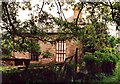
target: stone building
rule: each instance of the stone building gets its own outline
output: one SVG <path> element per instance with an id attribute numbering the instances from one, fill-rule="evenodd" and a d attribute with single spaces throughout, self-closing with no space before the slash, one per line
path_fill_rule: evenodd
<path id="1" fill-rule="evenodd" d="M 79 52 L 78 55 L 79 57 L 81 53 L 80 50 L 82 49 L 82 45 L 80 44 L 76 44 L 76 41 L 75 41 L 71 39 L 72 40 L 67 41 L 69 40 L 59 40 L 56 44 L 52 44 L 48 42 L 46 43 L 41 42 L 43 41 L 39 41 L 40 46 L 40 50 L 44 51 L 48 51 L 52 53 L 54 55 L 52 57 L 54 61 L 58 62 L 62 62 L 66 59 L 65 58 L 75 55 L 76 51 L 76 48 L 79 48 Z M 36 56 L 33 54 L 26 52 L 20 52 L 22 53 L 18 52 L 12 52 L 12 56 L 13 55 L 17 58 L 28 58 L 34 61 L 40 61 L 40 60 L 42 56 L 43 55 L 37 56 Z M 73 19 L 77 18 L 78 10 L 76 9 L 74 9 L 74 15 L 72 17 L 68 18 L 68 21 L 73 21 Z M 58 34 L 58 33 L 51 32 L 53 33 L 49 32 L 48 35 L 53 35 L 54 36 Z M 82 14 L 80 14 L 80 17 L 82 17 Z M 81 19 L 80 21 L 82 21 Z"/>

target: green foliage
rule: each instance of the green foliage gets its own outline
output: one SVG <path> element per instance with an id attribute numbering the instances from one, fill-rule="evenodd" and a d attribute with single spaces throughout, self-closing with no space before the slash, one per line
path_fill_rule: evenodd
<path id="1" fill-rule="evenodd" d="M 14 47 L 13 44 L 12 37 L 9 35 L 11 34 L 5 33 L 5 35 L 0 35 L 2 36 L 0 40 L 1 42 L 0 47 L 1 45 L 2 53 L 5 57 L 6 56 L 11 56 L 11 53 Z"/>
<path id="2" fill-rule="evenodd" d="M 84 55 L 83 60 L 84 61 L 87 63 L 88 62 L 89 63 L 93 62 L 96 63 L 100 63 L 105 62 L 106 63 L 111 62 L 116 63 L 118 60 L 117 54 L 113 53 L 112 53 L 114 50 L 113 48 L 113 51 L 111 52 L 111 49 L 110 51 L 106 49 L 107 50 L 103 49 L 102 50 L 96 51 L 93 53 L 88 53 L 90 52 L 85 53 L 85 57 Z"/>
<path id="3" fill-rule="evenodd" d="M 115 68 L 114 73 L 115 74 L 108 76 L 104 76 L 103 79 L 102 77 L 100 81 L 96 81 L 99 82 L 108 82 L 115 83 L 119 83 L 120 79 L 120 71 L 119 73 L 120 69 L 120 61 L 118 61 Z"/>
<path id="4" fill-rule="evenodd" d="M 120 53 L 119 51 L 116 55 L 118 59 L 119 61 L 120 59 Z"/>
<path id="5" fill-rule="evenodd" d="M 50 52 L 48 51 L 43 51 L 42 55 L 44 59 L 45 58 L 48 58 L 54 55 Z"/>
<path id="6" fill-rule="evenodd" d="M 117 23 L 117 31 L 118 29 L 119 31 L 118 26 L 120 26 L 120 21 L 119 23 L 120 19 L 120 2 L 116 2 L 114 3 L 113 4 L 113 9 L 114 7 L 113 11 L 113 15 L 114 19 L 113 17 L 114 21 Z"/>
<path id="7" fill-rule="evenodd" d="M 120 81 L 120 59 L 116 65 L 115 74 L 116 75 L 118 79 L 116 80 Z"/>
<path id="8" fill-rule="evenodd" d="M 102 30 L 101 25 L 103 24 L 97 23 L 92 23 L 94 24 L 90 24 L 86 26 L 84 26 L 84 27 L 79 30 L 81 30 L 80 33 L 77 34 L 80 36 L 77 36 L 81 38 L 80 39 L 84 46 L 84 52 L 95 52 L 93 51 L 98 50 L 104 47 L 105 45 L 105 43 L 106 39 L 102 39 L 106 37 L 104 36 L 108 35 L 103 32 L 106 32 L 106 29 L 103 28 Z M 98 25 L 97 27 L 95 26 Z"/>
<path id="9" fill-rule="evenodd" d="M 90 25 L 84 28 L 84 31 L 82 31 L 81 39 L 84 46 L 84 52 L 93 52 L 94 54 L 94 51 L 102 49 L 108 47 L 114 48 L 116 45 L 117 43 L 118 45 L 118 39 L 112 36 L 108 35 L 108 33 L 106 31 L 106 27 L 102 26 L 102 22 L 101 24 L 99 23 L 93 23 L 90 27 Z"/>
<path id="10" fill-rule="evenodd" d="M 109 63 L 114 62 L 112 61 L 114 60 L 110 59 L 110 55 L 106 53 L 104 53 L 101 59 L 102 61 L 102 63 Z"/>
<path id="11" fill-rule="evenodd" d="M 41 53 L 40 46 L 37 40 L 31 40 L 31 42 L 29 42 L 27 46 L 29 47 L 27 48 L 29 52 L 32 52 L 37 53 L 38 57 Z"/>
<path id="12" fill-rule="evenodd" d="M 93 52 L 95 53 L 86 52 L 83 58 L 83 63 L 81 64 L 85 63 L 85 66 L 84 64 L 82 68 L 83 70 L 87 70 L 87 72 L 88 72 L 84 78 L 88 79 L 86 80 L 82 80 L 85 81 L 96 81 L 100 80 L 104 79 L 102 80 L 106 81 L 110 79 L 116 80 L 116 76 L 115 78 L 113 77 L 110 78 L 109 76 L 109 79 L 106 79 L 107 75 L 110 75 L 114 73 L 115 67 L 115 66 L 119 66 L 115 64 L 118 63 L 118 60 L 117 54 L 116 54 L 114 49 L 112 48 L 105 48 L 107 49 L 102 49 L 98 51 Z M 100 82 L 102 81 L 98 81 Z"/>
<path id="13" fill-rule="evenodd" d="M 111 48 L 108 47 L 104 48 L 100 50 L 98 50 L 102 53 L 110 53 L 115 54 L 116 52 L 115 48 Z"/>
<path id="14" fill-rule="evenodd" d="M 16 51 L 22 52 L 21 51 L 27 52 L 31 52 L 29 53 L 33 52 L 37 53 L 39 56 L 41 53 L 41 52 L 39 44 L 37 40 L 35 39 L 28 39 L 30 38 L 23 39 L 19 37 L 15 37 L 17 38 L 14 40 L 11 38 L 9 37 L 11 36 L 6 36 L 9 34 L 5 34 L 3 38 L 2 36 L 2 42 L 1 43 L 3 44 L 1 44 L 3 52 L 3 55 L 7 56 L 11 56 L 11 53 L 13 50 Z"/>
<path id="15" fill-rule="evenodd" d="M 4 66 L 0 67 L 0 72 L 7 73 L 8 74 L 9 73 L 13 73 L 11 74 L 16 73 L 20 72 L 21 71 L 14 67 L 2 67 Z"/>
<path id="16" fill-rule="evenodd" d="M 2 48 L 5 50 L 8 50 L 8 52 L 5 51 L 3 54 L 6 55 L 4 54 L 9 55 L 11 55 L 11 51 L 15 51 L 36 52 L 39 56 L 41 52 L 39 46 L 39 45 L 37 41 L 38 39 L 43 41 L 43 42 L 49 39 L 49 36 L 45 33 L 49 31 L 47 30 L 50 30 L 54 28 L 53 25 L 54 24 L 53 20 L 52 15 L 51 15 L 46 12 L 41 10 L 41 8 L 37 7 L 38 12 L 39 10 L 42 12 L 39 12 L 40 16 L 37 16 L 32 13 L 29 15 L 27 15 L 31 18 L 30 19 L 23 21 L 17 18 L 19 17 L 18 13 L 19 9 L 26 10 L 31 10 L 35 8 L 35 10 L 37 5 L 36 5 L 32 7 L 31 8 L 31 3 L 29 2 L 23 2 L 25 3 L 17 2 L 2 2 L 2 7 L 4 11 L 2 11 L 2 28 L 0 29 L 6 30 L 3 34 L 2 44 Z M 36 25 L 36 23 L 38 20 L 39 18 L 39 25 L 41 26 Z M 31 40 L 32 38 L 32 42 Z"/>
<path id="17" fill-rule="evenodd" d="M 94 71 L 94 74 L 101 73 L 102 70 L 102 73 L 109 74 L 111 74 L 113 71 L 115 67 L 115 65 L 118 61 L 117 53 L 116 55 L 114 52 L 114 48 L 113 50 L 111 49 L 105 49 L 107 50 L 103 49 L 102 50 L 96 51 L 93 53 L 88 53 L 90 52 L 85 53 L 84 57 L 83 58 L 83 62 L 85 62 L 85 66 L 84 66 L 88 71 L 89 73 L 93 73 Z M 109 70 L 107 69 L 109 66 Z"/>
<path id="18" fill-rule="evenodd" d="M 6 48 L 2 48 L 2 53 L 3 57 L 7 58 L 11 56 L 12 56 L 11 53 L 13 51 Z"/>
<path id="19" fill-rule="evenodd" d="M 114 54 L 109 54 L 109 58 L 111 59 L 113 63 L 117 63 L 118 59 L 116 55 Z"/>
<path id="20" fill-rule="evenodd" d="M 106 46 L 114 48 L 116 45 L 117 44 L 119 43 L 118 38 L 108 35 L 106 38 Z"/>
<path id="21" fill-rule="evenodd" d="M 87 63 L 93 63 L 94 61 L 94 64 L 97 60 L 97 56 L 96 58 L 95 55 L 91 53 L 86 53 L 83 59 L 83 61 L 85 61 Z"/>
<path id="22" fill-rule="evenodd" d="M 22 5 L 19 3 L 14 2 L 10 3 L 2 3 L 3 5 L 3 10 L 2 15 L 3 25 L 2 29 L 8 30 L 7 31 L 10 35 L 9 39 L 10 38 L 14 37 L 16 35 L 20 37 L 21 37 L 21 43 L 25 43 L 22 40 L 22 39 L 31 38 L 35 39 L 38 38 L 43 41 L 49 39 L 47 35 L 45 34 L 50 30 L 55 30 L 53 29 L 54 27 L 58 28 L 58 33 L 65 33 L 63 34 L 59 34 L 57 38 L 60 39 L 78 39 L 83 43 L 84 47 L 84 52 L 93 52 L 97 50 L 101 49 L 107 46 L 112 47 L 114 47 L 116 43 L 115 40 L 115 38 L 111 37 L 109 38 L 108 34 L 107 33 L 107 23 L 111 21 L 111 11 L 108 3 L 107 2 L 101 3 L 97 2 L 93 3 L 86 2 L 86 3 L 79 2 L 75 3 L 76 2 L 72 1 L 69 3 L 68 4 L 77 8 L 78 8 L 78 12 L 80 10 L 82 5 L 84 6 L 82 7 L 87 9 L 85 11 L 89 13 L 86 19 L 91 21 L 90 22 L 89 24 L 85 24 L 83 28 L 76 24 L 79 23 L 79 20 L 76 23 L 77 19 L 75 21 L 69 22 L 67 20 L 63 20 L 64 14 L 61 14 L 60 11 L 62 12 L 62 11 L 58 6 L 58 10 L 60 18 L 57 18 L 48 13 L 44 11 L 43 10 L 44 7 L 42 8 L 37 7 L 40 6 L 37 4 L 36 6 L 32 7 L 31 8 L 31 3 L 29 2 L 22 3 Z M 23 22 L 21 21 L 17 18 L 18 14 L 18 9 L 26 10 L 27 9 L 31 10 L 35 8 L 35 7 L 37 8 L 35 12 L 36 14 L 39 10 L 40 11 L 38 15 L 39 16 L 34 15 L 33 13 L 28 16 L 32 17 L 30 19 Z M 116 14 L 114 15 L 118 18 L 114 18 L 118 21 L 116 22 L 120 21 L 116 19 L 120 18 L 119 17 L 119 4 L 117 3 L 112 3 L 112 4 L 115 9 L 113 10 L 117 10 L 117 12 L 113 11 Z M 45 5 L 43 1 L 43 5 L 50 7 L 48 8 L 50 9 L 54 8 L 53 2 L 45 2 Z M 14 46 L 16 46 L 16 48 L 20 50 L 22 48 L 18 47 L 21 45 L 16 43 Z M 62 2 L 61 2 L 56 1 L 56 3 L 60 3 L 63 7 L 64 3 Z M 36 24 L 36 21 L 40 22 L 39 23 L 39 28 Z M 70 35 L 66 35 L 67 33 L 71 33 Z M 13 45 L 13 41 L 8 42 L 11 43 Z M 80 19 L 82 18 L 80 17 L 77 18 Z M 8 9 L 8 13 L 6 12 Z M 11 28 L 11 23 L 12 25 L 12 27 Z M 83 23 L 85 23 L 84 20 Z M 27 43 L 23 44 L 26 45 L 26 44 Z M 11 47 L 13 50 L 12 46 Z M 25 50 L 25 47 L 24 48 Z"/>
<path id="23" fill-rule="evenodd" d="M 96 56 L 100 59 L 101 59 L 102 62 L 115 62 L 115 64 L 118 60 L 118 57 L 116 53 L 114 48 L 105 48 L 98 51 L 95 51 L 94 55 L 95 53 L 95 57 Z"/>

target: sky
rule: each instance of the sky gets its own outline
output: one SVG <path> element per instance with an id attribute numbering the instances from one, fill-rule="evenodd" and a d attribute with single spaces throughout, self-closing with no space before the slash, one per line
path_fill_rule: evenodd
<path id="1" fill-rule="evenodd" d="M 19 15 L 18 19 L 22 20 L 20 21 L 25 21 L 26 20 L 31 18 L 27 15 L 29 14 L 35 11 L 36 10 L 31 11 L 27 10 L 23 10 L 22 9 L 18 10 L 18 15 Z M 57 7 L 55 7 L 50 11 L 47 6 L 44 6 L 44 9 L 42 10 L 46 11 L 56 17 L 60 16 L 57 14 Z M 63 11 L 66 18 L 70 18 L 69 17 L 73 16 L 73 10 L 71 9 L 68 11 Z M 43 0 L 30 0 L 32 2 L 31 3 L 32 7 L 37 4 L 39 4 L 41 7 L 42 5 L 41 1 Z M 28 0 L 15 0 L 20 2 L 29 1 L 29 0 Z M 0 33 L 2 31 L 0 27 Z M 43 1 L 48 1 L 46 0 L 45 0 Z M 50 1 L 55 1 L 53 0 L 52 0 Z M 13 0 L 11 0 L 11 1 L 12 1 Z"/>
<path id="2" fill-rule="evenodd" d="M 28 14 L 31 12 L 27 10 L 27 11 L 20 10 L 19 13 L 19 18 L 23 21 L 27 19 L 30 19 L 28 15 Z M 109 31 L 109 32 L 112 36 L 116 36 L 117 31 L 116 30 L 116 25 L 114 24 L 110 24 L 108 25 Z M 45 6 L 44 9 L 46 11 L 54 16 L 58 17 L 57 11 L 57 7 L 54 7 L 50 12 L 47 6 Z M 74 15 L 73 12 L 72 8 L 67 11 L 63 11 L 66 18 L 68 18 Z M 39 5 L 42 5 L 41 1 L 43 0 L 31 0 L 32 6 L 34 6 L 34 5 L 39 3 Z M 85 13 L 83 13 L 83 17 L 85 17 Z M 78 1 L 80 0 L 75 0 Z M 50 0 L 52 1 L 54 0 Z M 113 0 L 111 0 L 111 1 L 112 1 Z"/>
<path id="3" fill-rule="evenodd" d="M 19 10 L 19 14 L 18 12 L 19 16 L 19 20 L 20 19 L 23 21 L 27 19 L 29 19 L 28 13 L 29 15 L 30 11 L 29 10 L 23 11 L 24 10 Z M 57 13 L 57 7 L 52 8 L 52 10 L 50 11 L 47 6 L 44 6 L 43 10 L 46 11 L 54 16 L 58 17 L 59 15 Z M 72 8 L 67 11 L 63 11 L 66 18 L 68 18 L 72 16 L 73 16 L 73 12 Z M 42 5 L 41 1 L 43 0 L 31 0 L 31 5 L 34 6 L 35 4 L 39 4 L 41 7 Z M 65 7 L 65 6 L 64 5 L 64 7 Z"/>
<path id="4" fill-rule="evenodd" d="M 18 18 L 22 20 L 20 21 L 25 21 L 26 20 L 31 18 L 27 15 L 29 14 L 35 10 L 31 11 L 27 10 L 23 11 L 24 10 L 19 10 L 18 15 L 19 13 L 19 17 Z M 54 16 L 58 17 L 59 15 L 57 13 L 57 7 L 55 7 L 50 11 L 47 6 L 44 6 L 44 10 L 53 15 Z M 108 26 L 110 30 L 109 31 L 111 35 L 115 36 L 117 32 L 118 31 L 115 31 L 116 28 L 114 27 L 116 27 L 113 23 L 112 25 L 108 25 Z M 73 16 L 73 12 L 72 8 L 67 11 L 63 11 L 66 18 L 68 18 L 72 16 Z M 35 4 L 39 4 L 41 7 L 42 5 L 41 1 L 43 0 L 31 0 L 31 2 L 32 8 Z M 28 1 L 30 0 L 18 0 L 19 2 Z M 83 17 L 85 17 L 85 14 L 83 14 Z M 49 1 L 53 1 L 55 0 L 51 0 Z M 61 0 L 59 1 L 63 1 L 65 0 Z M 43 1 L 48 1 L 46 0 L 45 0 Z M 80 1 L 78 0 L 77 0 L 75 1 Z M 66 6 L 66 5 L 65 4 L 65 6 Z M 1 31 L 1 30 L 0 29 L 0 31 Z"/>

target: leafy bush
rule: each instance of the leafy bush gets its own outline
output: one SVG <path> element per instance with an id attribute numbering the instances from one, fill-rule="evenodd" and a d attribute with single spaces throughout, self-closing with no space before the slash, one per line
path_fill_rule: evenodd
<path id="1" fill-rule="evenodd" d="M 117 80 L 120 81 L 120 61 L 118 61 L 118 63 L 116 65 L 115 72 L 116 77 L 117 75 Z"/>
<path id="2" fill-rule="evenodd" d="M 40 47 L 38 41 L 38 40 L 30 38 L 31 39 L 27 38 L 23 39 L 22 38 L 17 36 L 15 38 L 15 42 L 12 38 L 11 40 L 12 37 L 9 35 L 11 34 L 5 33 L 2 38 L 1 40 L 0 38 L 1 44 L 0 45 L 2 49 L 2 54 L 6 56 L 12 56 L 11 53 L 13 50 L 17 52 L 17 51 L 21 52 L 21 51 L 33 53 L 34 52 L 38 54 L 39 56 L 41 53 Z"/>
<path id="3" fill-rule="evenodd" d="M 85 56 L 83 58 L 83 62 L 85 62 L 85 66 L 84 67 L 86 71 L 87 69 L 88 75 L 91 77 L 89 78 L 93 77 L 94 79 L 95 74 L 97 74 L 100 70 L 100 62 L 101 64 L 100 59 L 97 58 L 94 53 L 85 53 Z"/>
<path id="4" fill-rule="evenodd" d="M 106 63 L 112 62 L 112 60 L 110 58 L 108 53 L 103 53 L 101 57 L 102 64 L 103 62 Z"/>
<path id="5" fill-rule="evenodd" d="M 52 53 L 48 51 L 45 51 L 42 53 L 43 57 L 44 58 L 48 58 L 54 55 Z"/>
<path id="6" fill-rule="evenodd" d="M 7 73 L 16 73 L 21 71 L 14 67 L 0 67 L 0 72 Z"/>
<path id="7" fill-rule="evenodd" d="M 115 53 L 114 49 L 110 48 L 109 49 L 105 49 L 107 50 L 103 49 L 98 51 L 96 51 L 93 53 L 88 53 L 90 52 L 85 53 L 84 57 L 83 58 L 83 62 L 85 62 L 85 66 L 84 66 L 90 74 L 91 74 L 106 73 L 104 74 L 108 75 L 112 74 L 115 68 L 116 62 L 117 64 L 118 59 L 117 55 Z"/>
<path id="8" fill-rule="evenodd" d="M 89 52 L 85 53 L 85 55 L 83 59 L 83 61 L 87 63 L 96 62 L 97 61 L 97 57 L 95 57 L 95 55 L 91 53 L 87 53 Z"/>
<path id="9" fill-rule="evenodd" d="M 117 53 L 116 55 L 114 49 L 111 48 L 110 50 L 108 49 L 105 50 L 105 49 L 97 51 L 96 51 L 93 53 L 88 53 L 90 52 L 85 53 L 85 57 L 84 55 L 83 60 L 85 62 L 109 62 L 116 63 L 119 59 L 118 60 L 119 56 Z"/>
<path id="10" fill-rule="evenodd" d="M 112 54 L 116 53 L 116 49 L 115 48 L 111 48 L 107 47 L 105 48 L 104 48 L 100 50 L 98 50 L 102 53 L 112 53 Z"/>
<path id="11" fill-rule="evenodd" d="M 2 55 L 6 57 L 7 56 L 11 56 L 11 54 L 12 50 L 6 48 L 2 48 Z"/>
<path id="12" fill-rule="evenodd" d="M 95 53 L 94 53 L 96 57 L 100 59 L 102 63 L 103 62 L 112 62 L 116 63 L 118 61 L 118 57 L 116 53 L 114 48 L 105 48 L 107 49 L 98 50 L 100 51 L 95 51 Z"/>
<path id="13" fill-rule="evenodd" d="M 120 59 L 120 53 L 119 51 L 116 55 L 118 59 L 119 61 Z"/>
<path id="14" fill-rule="evenodd" d="M 113 54 L 109 54 L 109 58 L 111 59 L 113 63 L 115 63 L 119 60 L 118 59 L 117 55 Z"/>

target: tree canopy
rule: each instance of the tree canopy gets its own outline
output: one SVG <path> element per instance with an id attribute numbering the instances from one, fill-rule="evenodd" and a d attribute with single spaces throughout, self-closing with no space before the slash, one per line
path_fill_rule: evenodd
<path id="1" fill-rule="evenodd" d="M 82 44 L 84 45 L 85 49 L 92 51 L 98 50 L 107 46 L 112 47 L 114 47 L 116 43 L 111 40 L 112 39 L 113 39 L 110 35 L 109 36 L 107 31 L 108 29 L 107 24 L 110 23 L 117 23 L 117 29 L 119 25 L 120 27 L 120 6 L 119 2 L 112 2 L 109 0 L 107 1 L 109 2 L 75 2 L 74 0 L 63 2 L 64 1 L 55 0 L 51 2 L 52 1 L 45 1 L 43 0 L 41 6 L 38 4 L 32 7 L 31 4 L 31 2 L 22 2 L 24 3 L 18 2 L 2 2 L 2 28 L 0 28 L 6 31 L 3 34 L 2 47 L 5 48 L 12 50 L 21 51 L 29 51 L 30 53 L 30 49 L 25 49 L 26 46 L 30 46 L 30 43 L 27 42 L 32 42 L 32 40 L 35 40 L 37 42 L 38 40 L 50 42 L 51 41 L 49 40 L 54 38 L 49 35 L 46 34 L 50 31 L 54 31 L 54 27 L 55 28 L 57 29 L 57 33 L 60 33 L 56 39 L 52 40 L 52 42 L 54 42 L 58 39 L 79 39 Z M 77 8 L 79 12 L 78 13 L 77 18 L 76 18 L 71 22 L 68 21 L 63 11 L 64 10 L 68 11 L 70 7 Z M 17 18 L 19 17 L 18 12 L 19 9 L 26 10 L 33 10 L 31 9 L 36 8 L 36 14 L 33 13 L 29 14 L 30 19 L 25 21 L 21 21 L 21 20 Z M 52 8 L 57 7 L 57 12 L 59 16 L 60 17 L 56 17 L 46 11 L 43 10 L 46 6 L 50 9 L 48 10 L 52 10 Z M 81 16 L 80 18 L 79 16 L 82 11 L 85 11 L 86 13 L 86 19 L 85 17 L 83 21 L 84 25 L 82 28 L 81 24 L 79 24 Z M 67 4 L 66 8 L 63 9 L 64 4 L 65 5 Z M 36 52 L 36 49 L 35 48 L 31 48 L 34 49 Z M 38 23 L 39 25 L 39 26 L 37 25 Z"/>

